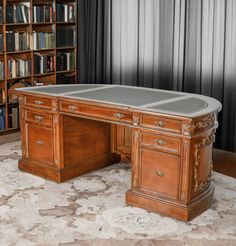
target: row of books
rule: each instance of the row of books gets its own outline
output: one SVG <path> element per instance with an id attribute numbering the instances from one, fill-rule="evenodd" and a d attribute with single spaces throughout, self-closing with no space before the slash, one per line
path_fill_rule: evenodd
<path id="1" fill-rule="evenodd" d="M 33 21 L 34 23 L 47 22 L 52 22 L 53 18 L 53 13 L 52 6 L 50 5 L 34 5 L 33 8 Z"/>
<path id="2" fill-rule="evenodd" d="M 75 65 L 75 59 L 74 52 L 61 52 L 57 53 L 56 59 L 56 63 L 57 71 L 62 71 L 66 70 L 69 71 L 74 69 Z"/>
<path id="3" fill-rule="evenodd" d="M 3 7 L 4 6 L 0 5 L 0 22 L 2 25 L 3 21 Z"/>
<path id="4" fill-rule="evenodd" d="M 0 33 L 0 53 L 2 53 L 4 49 L 4 44 L 3 35 L 4 34 Z"/>
<path id="5" fill-rule="evenodd" d="M 6 109 L 4 107 L 0 107 L 0 130 L 4 130 L 5 129 L 6 117 Z"/>
<path id="6" fill-rule="evenodd" d="M 55 48 L 55 35 L 54 33 L 46 32 L 33 32 L 33 48 L 34 50 L 41 49 L 48 49 Z"/>
<path id="7" fill-rule="evenodd" d="M 6 97 L 5 90 L 1 88 L 0 89 L 0 104 L 5 102 Z"/>
<path id="8" fill-rule="evenodd" d="M 7 31 L 6 33 L 7 51 L 9 52 L 20 51 L 29 50 L 30 48 L 30 34 L 26 32 L 19 32 Z"/>
<path id="9" fill-rule="evenodd" d="M 31 60 L 15 59 L 12 58 L 8 60 L 8 76 L 9 78 L 13 78 L 29 76 L 31 75 Z"/>
<path id="10" fill-rule="evenodd" d="M 30 4 L 26 2 L 25 3 L 9 4 L 7 4 L 6 9 L 6 22 L 9 23 L 29 23 L 30 9 Z M 35 4 L 34 6 L 33 4 L 33 22 L 35 23 L 46 22 L 52 22 L 53 20 L 53 8 L 51 4 L 43 4 L 45 5 L 40 4 L 40 5 Z M 73 3 L 57 3 L 56 6 L 56 14 L 57 12 L 56 18 L 57 22 L 74 22 L 75 20 L 75 8 Z M 3 7 L 4 6 L 0 5 L 0 23 L 3 23 Z"/>
<path id="11" fill-rule="evenodd" d="M 37 74 L 41 74 L 51 72 L 55 71 L 54 70 L 54 54 L 44 54 L 36 53 L 34 57 L 34 73 Z"/>
<path id="12" fill-rule="evenodd" d="M 6 6 L 6 22 L 9 23 L 29 23 L 29 12 L 30 8 L 29 7 L 29 3 L 21 3 L 17 4 L 10 4 Z"/>
<path id="13" fill-rule="evenodd" d="M 2 61 L 0 61 L 0 80 L 3 80 L 4 78 L 4 62 Z"/>
<path id="14" fill-rule="evenodd" d="M 8 120 L 9 128 L 18 128 L 19 126 L 19 111 L 18 107 L 11 107 L 10 109 L 9 107 L 9 112 L 8 116 L 9 116 Z M 0 110 L 0 130 L 4 130 L 6 127 L 6 109 L 5 107 L 1 107 Z"/>
<path id="15" fill-rule="evenodd" d="M 30 33 L 25 32 L 21 32 L 7 31 L 6 34 L 7 51 L 10 52 L 29 50 L 30 48 Z M 33 35 L 33 48 L 34 50 L 43 49 L 50 49 L 55 48 L 55 33 L 49 32 L 36 32 L 34 31 L 32 35 Z M 69 29 L 59 29 L 58 32 L 58 39 L 60 36 L 60 40 L 57 41 L 57 45 L 58 47 L 69 46 L 73 46 L 75 42 L 74 34 L 75 36 L 75 34 L 73 30 Z M 3 52 L 3 34 L 0 34 L 0 52 Z M 62 38 L 59 34 L 63 34 Z"/>
<path id="16" fill-rule="evenodd" d="M 56 14 L 57 14 L 56 16 L 57 22 L 71 22 L 75 21 L 75 15 L 74 6 L 73 4 L 65 3 L 57 3 L 56 8 Z"/>

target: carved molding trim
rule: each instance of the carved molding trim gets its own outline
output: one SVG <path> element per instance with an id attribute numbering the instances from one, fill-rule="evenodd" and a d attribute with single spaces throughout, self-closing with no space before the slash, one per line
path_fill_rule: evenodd
<path id="1" fill-rule="evenodd" d="M 58 116 L 56 115 L 53 116 L 53 121 L 54 125 L 58 123 Z"/>
<path id="2" fill-rule="evenodd" d="M 18 99 L 20 107 L 21 106 L 25 105 L 24 104 L 24 97 L 23 96 L 19 96 Z"/>
<path id="3" fill-rule="evenodd" d="M 187 135 L 188 135 L 194 132 L 195 128 L 194 125 L 188 122 L 184 122 L 182 125 L 182 132 Z"/>
<path id="4" fill-rule="evenodd" d="M 53 111 L 57 111 L 58 109 L 58 101 L 53 100 L 52 103 L 52 109 Z"/>
<path id="5" fill-rule="evenodd" d="M 203 120 L 197 121 L 192 123 L 188 122 L 184 122 L 182 125 L 182 132 L 187 135 L 188 135 L 196 131 L 212 127 L 215 125 L 216 127 L 218 126 L 216 121 L 215 119 L 215 115 L 212 115 L 207 118 Z"/>
<path id="6" fill-rule="evenodd" d="M 139 115 L 133 115 L 133 124 L 134 126 L 138 126 L 140 122 L 140 118 Z"/>
<path id="7" fill-rule="evenodd" d="M 139 136 L 139 132 L 136 130 L 134 133 L 134 137 L 135 143 L 137 143 Z"/>
<path id="8" fill-rule="evenodd" d="M 214 129 L 211 134 L 207 137 L 202 139 L 202 142 L 198 143 L 194 145 L 194 163 L 193 174 L 194 192 L 200 191 L 205 189 L 206 188 L 207 188 L 210 183 L 212 175 L 213 165 L 211 160 L 210 166 L 210 169 L 208 175 L 206 179 L 200 182 L 198 180 L 199 172 L 198 174 L 199 169 L 200 159 L 200 151 L 202 147 L 205 147 L 211 144 L 215 141 L 215 132 L 216 130 Z"/>

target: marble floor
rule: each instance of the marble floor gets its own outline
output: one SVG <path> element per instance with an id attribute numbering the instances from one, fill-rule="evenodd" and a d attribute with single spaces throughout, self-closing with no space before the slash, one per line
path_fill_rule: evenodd
<path id="1" fill-rule="evenodd" d="M 182 222 L 137 208 L 125 205 L 125 191 L 130 187 L 130 169 L 128 165 L 120 163 L 88 174 L 61 184 L 57 184 L 26 173 L 20 172 L 17 167 L 17 161 L 21 155 L 21 146 L 19 141 L 0 145 L 0 246 L 34 246 L 47 246 L 102 245 L 126 245 L 151 245 L 219 245 L 230 246 L 236 245 L 236 179 L 214 172 L 213 176 L 215 184 L 215 199 L 211 208 L 195 219 L 187 223 Z"/>

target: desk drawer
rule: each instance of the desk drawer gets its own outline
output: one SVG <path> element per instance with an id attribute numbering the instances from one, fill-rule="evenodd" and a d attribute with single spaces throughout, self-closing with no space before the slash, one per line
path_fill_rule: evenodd
<path id="1" fill-rule="evenodd" d="M 52 100 L 49 98 L 34 96 L 26 96 L 25 101 L 25 105 L 27 106 L 31 106 L 44 109 L 52 109 Z"/>
<path id="2" fill-rule="evenodd" d="M 167 151 L 180 154 L 181 144 L 181 140 L 177 138 L 174 138 L 156 134 L 145 133 L 141 133 L 141 144 L 146 145 L 165 151 Z"/>
<path id="3" fill-rule="evenodd" d="M 141 150 L 141 167 L 140 184 L 140 188 L 149 191 L 158 193 L 178 200 L 179 187 L 180 183 L 180 157 L 170 154 L 163 153 L 156 151 L 143 148 Z"/>
<path id="4" fill-rule="evenodd" d="M 34 125 L 28 124 L 27 127 L 28 137 L 27 142 L 28 140 L 28 158 L 32 160 L 38 161 L 46 164 L 53 165 L 53 133 L 52 129 Z"/>
<path id="5" fill-rule="evenodd" d="M 148 127 L 152 127 L 158 129 L 163 129 L 172 131 L 177 132 L 181 132 L 181 121 L 167 118 L 163 117 L 154 116 L 142 115 L 141 120 L 141 125 Z"/>
<path id="6" fill-rule="evenodd" d="M 99 118 L 106 119 L 111 121 L 128 123 L 132 124 L 132 113 L 123 110 L 115 109 L 108 108 L 100 106 L 93 106 L 82 103 L 70 102 L 66 101 L 62 101 L 60 104 L 60 110 L 64 111 L 65 112 L 74 113 L 89 116 Z"/>
<path id="7" fill-rule="evenodd" d="M 39 113 L 37 112 L 30 111 L 26 111 L 26 121 L 29 122 L 41 124 L 47 126 L 52 126 L 52 115 Z"/>

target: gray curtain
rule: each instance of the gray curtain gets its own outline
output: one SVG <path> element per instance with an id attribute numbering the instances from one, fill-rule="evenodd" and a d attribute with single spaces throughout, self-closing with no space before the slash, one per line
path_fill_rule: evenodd
<path id="1" fill-rule="evenodd" d="M 79 0 L 79 71 L 81 83 L 105 83 L 134 85 L 198 93 L 214 97 L 223 103 L 223 109 L 219 116 L 220 126 L 218 130 L 216 146 L 226 150 L 236 151 L 236 47 L 236 0 L 230 0 L 109 0 Z"/>

